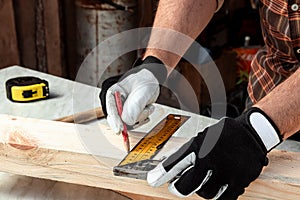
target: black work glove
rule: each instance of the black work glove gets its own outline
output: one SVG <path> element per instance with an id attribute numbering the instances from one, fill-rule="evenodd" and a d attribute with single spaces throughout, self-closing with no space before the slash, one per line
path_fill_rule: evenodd
<path id="1" fill-rule="evenodd" d="M 123 75 L 113 77 L 104 81 L 101 88 L 100 97 L 102 108 L 108 123 L 115 133 L 120 133 L 123 129 L 123 122 L 131 126 L 142 123 L 154 110 L 152 103 L 156 102 L 160 91 L 159 84 L 164 82 L 167 76 L 167 70 L 161 61 L 154 57 L 150 56 L 143 61 L 139 60 L 135 63 L 133 68 Z M 124 104 L 121 119 L 118 113 L 114 97 L 114 92 L 120 92 Z"/>
<path id="2" fill-rule="evenodd" d="M 268 164 L 267 153 L 282 141 L 280 134 L 276 126 L 263 111 L 257 108 L 253 107 L 236 119 L 228 118 L 223 118 L 217 123 L 207 128 L 182 146 L 180 149 L 163 161 L 155 168 L 148 173 L 147 180 L 150 185 L 156 187 L 170 181 L 169 187 L 169 191 L 174 194 L 181 197 L 185 197 L 195 193 L 205 198 L 226 199 L 237 199 L 239 195 L 243 194 L 246 187 L 260 175 L 262 168 Z"/>

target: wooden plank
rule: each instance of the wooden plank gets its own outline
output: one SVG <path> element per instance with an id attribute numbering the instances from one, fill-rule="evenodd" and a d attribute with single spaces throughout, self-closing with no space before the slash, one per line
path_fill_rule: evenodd
<path id="1" fill-rule="evenodd" d="M 138 0 L 138 16 L 139 22 L 138 26 L 141 27 L 148 27 L 152 26 L 154 18 L 155 12 L 154 12 L 156 5 L 152 5 L 155 3 L 153 1 L 145 0 Z"/>
<path id="2" fill-rule="evenodd" d="M 46 47 L 47 61 L 47 67 L 48 73 L 54 75 L 63 77 L 66 76 L 65 61 L 64 63 L 63 37 L 62 22 L 61 9 L 60 7 L 61 1 L 57 0 L 53 0 L 51 1 L 47 0 L 43 0 L 44 8 L 44 18 Z"/>
<path id="3" fill-rule="evenodd" d="M 167 191 L 167 185 L 157 188 L 153 188 L 148 185 L 146 181 L 114 176 L 112 172 L 112 167 L 115 166 L 126 153 L 123 148 L 122 139 L 118 136 L 114 134 L 106 127 L 98 125 L 81 125 L 52 121 L 26 118 L 4 115 L 0 115 L 0 170 L 5 172 L 60 181 L 109 189 L 132 194 L 134 196 L 154 197 L 156 198 L 177 199 Z M 264 170 L 260 177 L 247 188 L 246 193 L 239 199 L 259 199 L 263 198 L 276 199 L 295 199 L 299 198 L 300 192 L 300 153 L 274 150 L 269 154 L 270 164 Z M 130 138 L 133 146 L 140 138 L 132 136 Z M 189 199 L 199 199 L 198 195 L 193 195 Z"/>
<path id="4" fill-rule="evenodd" d="M 63 0 L 65 1 L 61 1 L 63 11 L 64 23 L 63 30 L 64 28 L 64 35 L 66 58 L 66 65 L 68 78 L 72 79 L 70 80 L 75 80 L 78 71 L 77 60 L 76 47 L 77 49 L 76 42 L 76 38 L 73 33 L 76 33 L 76 22 L 75 5 L 75 1 L 73 0 Z"/>
<path id="5" fill-rule="evenodd" d="M 164 198 L 150 197 L 145 196 L 141 195 L 134 194 L 125 192 L 119 192 L 119 193 L 124 195 L 124 196 L 128 197 L 132 200 L 168 200 Z"/>
<path id="6" fill-rule="evenodd" d="M 300 152 L 292 152 L 284 151 L 274 150 L 268 154 L 269 162 L 268 167 L 264 168 L 263 172 L 258 179 L 254 182 L 250 184 L 243 196 L 246 199 L 299 199 L 300 195 L 300 171 L 299 173 L 300 165 Z"/>
<path id="7" fill-rule="evenodd" d="M 52 1 L 40 0 L 30 0 L 26 1 L 14 1 L 16 13 L 16 19 L 21 60 L 22 65 L 34 69 L 54 75 L 63 77 L 67 77 L 64 60 L 64 54 L 62 20 L 62 15 L 60 5 L 62 3 L 57 0 Z"/>
<path id="8" fill-rule="evenodd" d="M 73 184 L 42 179 L 29 177 L 25 176 L 14 175 L 0 172 L 0 194 L 1 200 L 42 200 L 47 199 L 56 200 L 60 199 L 61 200 L 97 200 L 101 199 L 114 200 L 131 200 L 130 198 L 126 197 L 122 194 L 117 193 L 117 192 L 100 188 L 91 187 Z"/>
<path id="9" fill-rule="evenodd" d="M 36 29 L 35 31 L 36 43 L 35 41 L 36 51 L 37 69 L 42 72 L 47 72 L 47 59 L 46 46 L 45 31 L 44 12 L 44 5 L 43 0 L 36 0 L 35 5 L 35 25 Z"/>
<path id="10" fill-rule="evenodd" d="M 11 65 L 18 64 L 19 64 L 19 57 L 17 39 L 15 26 L 14 13 L 13 7 L 12 0 L 4 0 L 0 1 L 0 27 L 1 25 L 0 32 L 0 68 L 3 68 Z"/>
<path id="11" fill-rule="evenodd" d="M 144 180 L 136 180 L 114 176 L 112 172 L 112 167 L 116 165 L 126 154 L 123 148 L 123 143 L 122 139 L 108 130 L 99 131 L 99 127 L 80 125 L 53 121 L 23 118 L 4 115 L 0 115 L 0 161 L 1 163 L 0 170 L 6 172 L 10 173 L 73 183 L 131 193 L 145 196 L 162 197 L 172 199 L 173 197 L 168 191 L 166 186 L 158 189 L 151 188 Z M 88 136 L 90 144 L 95 149 L 86 149 L 84 141 L 88 138 L 83 138 L 79 136 Z M 135 137 L 130 137 L 133 146 L 138 140 L 134 141 Z M 117 145 L 112 147 L 111 143 Z M 98 145 L 98 148 L 94 146 Z"/>
<path id="12" fill-rule="evenodd" d="M 37 69 L 36 64 L 37 66 L 36 60 L 37 62 L 36 53 L 36 35 L 35 10 L 35 6 L 36 0 L 29 0 L 23 1 L 15 0 L 14 3 L 15 14 L 16 22 L 16 27 L 19 47 L 20 53 L 20 61 L 22 66 L 33 69 Z"/>

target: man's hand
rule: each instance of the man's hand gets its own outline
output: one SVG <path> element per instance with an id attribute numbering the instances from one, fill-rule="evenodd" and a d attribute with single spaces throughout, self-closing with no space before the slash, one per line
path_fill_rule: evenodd
<path id="1" fill-rule="evenodd" d="M 167 76 L 167 71 L 165 67 L 162 62 L 154 57 L 147 57 L 146 59 L 138 64 L 134 64 L 137 66 L 130 70 L 122 76 L 118 76 L 110 78 L 104 81 L 102 85 L 100 96 L 103 112 L 107 116 L 107 120 L 110 126 L 115 133 L 120 133 L 123 129 L 123 125 L 122 121 L 131 126 L 143 121 L 153 112 L 154 108 L 151 104 L 155 102 L 159 95 L 159 83 L 164 82 Z M 123 110 L 121 118 L 118 114 L 114 96 L 114 91 L 119 91 L 122 97 L 122 101 L 124 102 Z"/>
<path id="2" fill-rule="evenodd" d="M 169 181 L 169 191 L 174 194 L 181 197 L 185 197 L 195 193 L 205 198 L 226 199 L 237 199 L 244 191 L 247 186 L 258 177 L 261 172 L 262 168 L 268 164 L 267 153 L 282 141 L 277 128 L 270 118 L 260 109 L 253 107 L 236 119 L 228 118 L 224 118 L 217 123 L 207 128 L 182 146 L 178 151 L 173 154 L 148 173 L 147 178 L 148 183 L 152 186 L 157 187 Z"/>

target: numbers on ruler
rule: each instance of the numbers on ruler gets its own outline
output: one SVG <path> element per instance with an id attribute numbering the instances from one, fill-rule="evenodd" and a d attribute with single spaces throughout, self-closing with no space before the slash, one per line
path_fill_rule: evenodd
<path id="1" fill-rule="evenodd" d="M 143 138 L 141 140 L 124 159 L 119 165 L 119 166 L 139 161 L 144 160 L 151 159 L 155 154 L 162 146 L 177 130 L 189 117 L 185 116 L 169 114 L 166 118 L 165 118 L 158 124 Z"/>

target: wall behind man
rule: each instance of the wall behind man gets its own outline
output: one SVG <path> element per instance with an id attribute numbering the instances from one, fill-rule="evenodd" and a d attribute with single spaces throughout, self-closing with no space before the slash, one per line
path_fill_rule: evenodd
<path id="1" fill-rule="evenodd" d="M 4 0 L 0 2 L 0 23 L 1 27 L 0 32 L 0 69 L 8 66 L 17 64 L 25 67 L 55 75 L 68 78 L 73 65 L 75 56 L 72 54 L 75 47 L 74 37 L 74 1 L 70 0 L 65 0 L 61 1 L 57 0 L 28 0 L 24 1 L 16 0 Z"/>
<path id="2" fill-rule="evenodd" d="M 78 56 L 76 52 L 77 44 L 77 28 L 76 9 L 77 11 L 76 3 L 80 0 L 21 0 L 0 0 L 0 69 L 6 67 L 13 65 L 20 65 L 32 69 L 74 80 L 78 70 Z M 157 4 L 158 0 L 136 0 L 138 7 L 137 10 L 138 14 L 137 18 L 138 22 L 137 26 L 151 26 L 154 14 L 152 7 Z M 100 4 L 108 1 L 98 0 L 81 0 L 89 4 Z M 110 0 L 111 2 L 121 4 L 135 0 Z"/>
<path id="3" fill-rule="evenodd" d="M 18 50 L 17 38 L 15 28 L 14 14 L 13 9 L 13 5 L 11 0 L 2 0 L 4 1 L 0 1 L 0 52 L 0 68 L 1 68 L 14 64 L 19 64 L 20 62 Z"/>
<path id="4" fill-rule="evenodd" d="M 78 67 L 76 51 L 76 0 L 28 0 L 24 1 L 16 0 L 1 0 L 0 5 L 0 68 L 6 67 L 15 64 L 51 74 L 71 79 L 75 79 L 77 73 Z M 215 53 L 213 57 L 217 57 L 221 55 L 217 52 L 222 52 L 225 46 L 233 43 L 231 39 L 236 37 L 228 37 L 234 34 L 228 30 L 234 30 L 230 27 L 233 11 L 238 10 L 246 6 L 247 0 L 231 0 L 225 2 L 222 9 L 217 13 L 211 23 L 199 38 L 200 43 Z M 151 26 L 159 0 L 137 0 L 138 4 L 138 26 L 142 27 L 147 26 Z M 86 1 L 100 2 L 103 0 L 81 0 Z M 112 0 L 113 2 L 126 1 L 128 0 Z M 222 38 L 222 45 L 219 38 Z"/>

